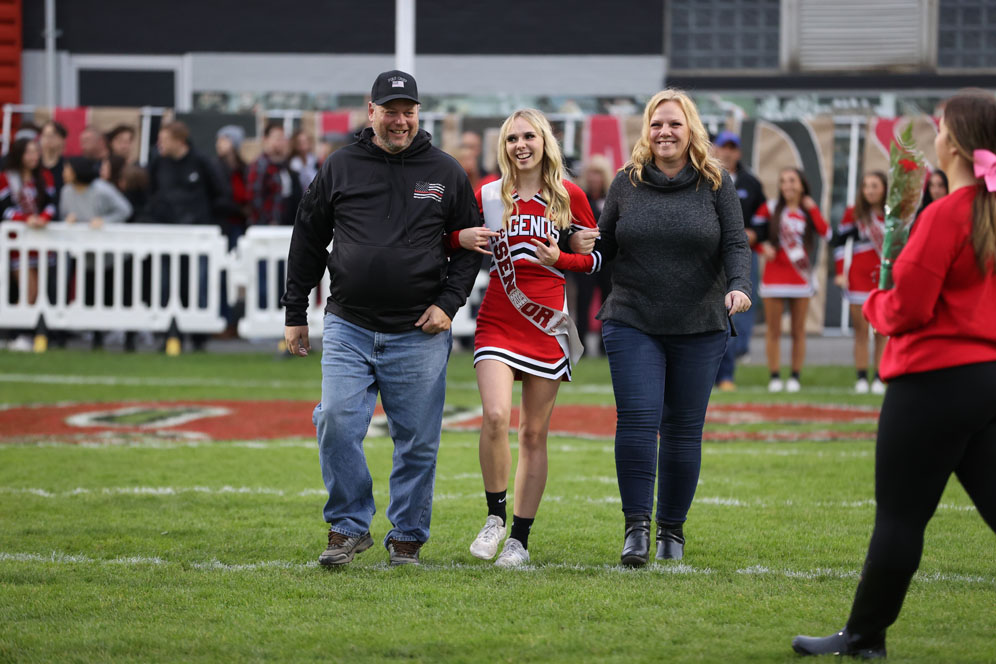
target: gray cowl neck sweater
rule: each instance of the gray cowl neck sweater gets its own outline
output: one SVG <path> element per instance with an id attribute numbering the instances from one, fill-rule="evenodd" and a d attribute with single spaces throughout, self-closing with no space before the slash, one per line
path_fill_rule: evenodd
<path id="1" fill-rule="evenodd" d="M 597 319 L 618 321 L 650 334 L 660 335 L 705 333 L 726 330 L 727 320 L 724 298 L 728 291 L 739 290 L 750 296 L 750 256 L 739 199 L 730 175 L 724 172 L 721 187 L 714 191 L 710 182 L 699 174 L 690 162 L 671 179 L 650 162 L 643 169 L 644 182 L 634 187 L 626 171 L 619 172 L 612 183 L 598 224 L 601 231 L 600 249 L 605 260 L 613 260 L 612 291 L 598 314 Z"/>

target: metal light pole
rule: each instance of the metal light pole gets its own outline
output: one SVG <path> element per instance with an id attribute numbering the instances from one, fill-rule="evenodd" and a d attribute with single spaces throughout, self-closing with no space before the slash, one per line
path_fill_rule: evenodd
<path id="1" fill-rule="evenodd" d="M 415 6 L 416 0 L 396 0 L 396 41 L 395 68 L 415 76 Z"/>
<path id="2" fill-rule="evenodd" d="M 45 98 L 46 104 L 49 108 L 54 108 L 56 104 L 56 37 L 55 0 L 45 0 L 45 30 L 44 34 L 46 55 L 46 94 Z"/>

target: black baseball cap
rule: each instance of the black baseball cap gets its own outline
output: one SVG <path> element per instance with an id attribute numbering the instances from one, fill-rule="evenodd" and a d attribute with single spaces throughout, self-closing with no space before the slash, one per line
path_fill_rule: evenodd
<path id="1" fill-rule="evenodd" d="M 378 74 L 371 91 L 371 99 L 374 104 L 381 105 L 396 99 L 406 99 L 419 104 L 417 86 L 413 76 L 405 72 L 397 70 L 392 70 Z"/>

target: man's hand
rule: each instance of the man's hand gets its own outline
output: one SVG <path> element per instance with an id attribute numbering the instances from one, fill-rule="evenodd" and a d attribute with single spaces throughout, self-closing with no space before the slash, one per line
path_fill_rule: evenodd
<path id="1" fill-rule="evenodd" d="M 578 231 L 570 235 L 569 240 L 569 245 L 572 252 L 578 254 L 589 254 L 592 252 L 596 239 L 600 237 L 600 231 L 596 228 Z"/>
<path id="2" fill-rule="evenodd" d="M 451 325 L 451 320 L 443 310 L 436 305 L 430 305 L 423 313 L 416 322 L 415 326 L 421 328 L 422 331 L 428 334 L 435 334 L 449 329 Z"/>
<path id="3" fill-rule="evenodd" d="M 540 240 L 534 238 L 530 240 L 535 246 L 536 256 L 536 262 L 542 265 L 550 266 L 554 265 L 559 258 L 561 253 L 558 245 L 552 234 L 548 233 L 547 238 L 548 244 L 545 244 Z"/>
<path id="4" fill-rule="evenodd" d="M 464 249 L 491 256 L 491 252 L 486 249 L 489 244 L 489 238 L 499 236 L 497 232 L 489 230 L 486 226 L 481 226 L 462 229 L 458 234 L 460 246 Z"/>
<path id="5" fill-rule="evenodd" d="M 104 225 L 104 221 L 102 217 L 93 217 L 88 224 L 91 229 L 101 229 Z"/>
<path id="6" fill-rule="evenodd" d="M 285 334 L 284 338 L 288 353 L 295 356 L 307 356 L 310 350 L 309 333 L 309 329 L 307 325 L 302 326 L 285 326 Z"/>

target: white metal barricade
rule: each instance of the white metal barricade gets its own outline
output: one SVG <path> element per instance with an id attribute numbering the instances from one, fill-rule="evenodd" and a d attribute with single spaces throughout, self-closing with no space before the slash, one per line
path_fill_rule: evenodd
<path id="1" fill-rule="evenodd" d="M 235 301 L 239 287 L 244 289 L 245 310 L 238 326 L 239 336 L 245 338 L 283 338 L 285 321 L 284 310 L 279 301 L 283 293 L 286 279 L 286 262 L 293 228 L 288 226 L 251 226 L 239 239 L 231 261 L 232 268 L 229 280 L 229 301 Z M 329 291 L 329 278 L 326 270 L 318 287 L 311 292 L 308 314 L 309 336 L 313 339 L 321 339 L 325 301 Z"/>
<path id="2" fill-rule="evenodd" d="M 270 226 L 248 227 L 246 234 L 240 237 L 232 260 L 229 282 L 229 301 L 234 301 L 239 288 L 245 289 L 245 313 L 239 324 L 239 336 L 245 338 L 282 338 L 284 327 L 284 311 L 279 302 L 286 277 L 286 262 L 292 231 L 292 227 Z M 467 304 L 458 311 L 452 323 L 453 336 L 457 338 L 472 339 L 476 325 L 473 314 L 481 302 L 488 283 L 488 274 L 480 272 Z M 326 270 L 318 287 L 312 291 L 309 301 L 308 317 L 309 335 L 312 340 L 321 339 L 325 305 L 329 290 L 329 276 Z"/>
<path id="3" fill-rule="evenodd" d="M 227 250 L 227 240 L 217 226 L 124 224 L 92 229 L 85 225 L 54 222 L 35 230 L 22 222 L 7 221 L 0 223 L 0 329 L 34 329 L 42 318 L 49 330 L 145 330 L 166 332 L 175 319 L 180 333 L 217 333 L 227 325 L 220 312 L 223 297 L 233 304 L 244 289 L 245 312 L 238 329 L 241 338 L 282 338 L 285 320 L 280 301 L 284 288 L 292 227 L 250 227 L 230 254 Z M 452 323 L 453 337 L 466 341 L 473 339 L 476 313 L 488 284 L 488 273 L 479 273 L 467 304 L 458 311 Z M 308 313 L 309 333 L 313 339 L 321 339 L 329 278 L 326 270 L 318 287 L 312 291 Z M 221 294 L 221 274 L 227 272 L 228 293 Z M 38 284 L 33 301 L 29 294 L 29 282 Z"/>
<path id="4" fill-rule="evenodd" d="M 53 222 L 34 230 L 22 222 L 7 221 L 0 223 L 0 328 L 34 329 L 43 315 L 48 329 L 73 330 L 138 330 L 167 331 L 174 320 L 181 332 L 214 333 L 224 330 L 225 322 L 221 315 L 221 273 L 228 265 L 227 240 L 217 226 L 124 224 L 92 229 L 85 225 Z M 29 283 L 37 281 L 37 296 L 30 302 Z"/>

